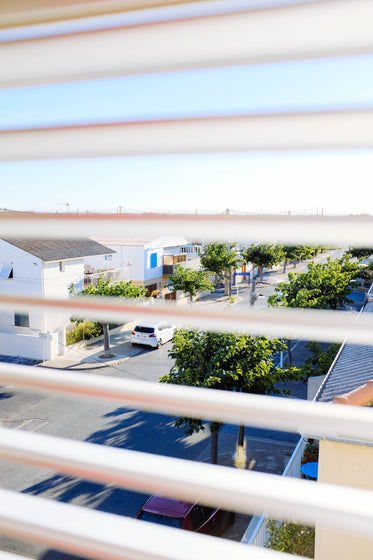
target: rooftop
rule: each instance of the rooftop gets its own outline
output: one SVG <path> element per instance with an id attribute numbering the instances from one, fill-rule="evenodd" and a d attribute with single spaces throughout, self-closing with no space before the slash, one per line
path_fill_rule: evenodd
<path id="1" fill-rule="evenodd" d="M 80 258 L 89 256 L 111 254 L 116 252 L 102 244 L 91 239 L 51 239 L 29 238 L 3 238 L 4 241 L 37 257 L 46 262 Z"/>
<path id="2" fill-rule="evenodd" d="M 361 345 L 346 343 L 343 347 L 333 364 L 326 377 L 316 400 L 322 402 L 329 402 L 364 385 L 369 381 L 373 379 L 373 347 L 368 345 Z M 367 303 L 364 308 L 363 313 L 373 313 L 373 303 Z"/>

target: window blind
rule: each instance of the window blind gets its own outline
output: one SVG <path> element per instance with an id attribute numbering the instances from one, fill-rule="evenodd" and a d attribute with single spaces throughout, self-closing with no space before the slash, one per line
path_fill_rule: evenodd
<path id="1" fill-rule="evenodd" d="M 38 84 L 200 68 L 369 53 L 373 52 L 373 7 L 370 1 L 329 1 L 195 17 L 190 1 L 190 17 L 148 24 L 0 43 L 0 87 L 21 87 Z M 33 434 L 23 434 L 0 428 L 0 457 L 131 488 L 160 491 L 176 497 L 193 498 L 202 495 L 208 504 L 220 503 L 240 511 L 264 511 L 309 522 L 317 521 L 368 535 L 372 531 L 371 492 L 318 485 L 305 481 L 287 480 L 248 471 L 222 471 L 219 467 L 176 461 L 107 448 L 97 455 L 96 446 Z M 317 149 L 372 147 L 372 111 L 330 111 L 315 113 L 224 117 L 191 119 L 20 130 L 0 131 L 0 157 L 4 162 L 36 159 L 154 154 Z M 0 382 L 19 388 L 43 392 L 53 391 L 83 398 L 122 399 L 126 403 L 155 410 L 205 416 L 261 426 L 279 427 L 308 434 L 337 437 L 342 433 L 354 441 L 371 440 L 371 418 L 368 410 L 335 407 L 255 396 L 146 384 L 68 373 L 40 372 L 34 368 L 1 364 Z M 143 522 L 0 490 L 0 532 L 98 559 L 186 559 L 235 557 L 275 560 L 279 554 L 207 537 L 151 526 Z M 372 236 L 372 217 L 329 217 L 307 218 L 266 216 L 236 217 L 127 215 L 122 217 L 57 215 L 1 215 L 0 236 L 18 233 L 34 236 L 56 235 L 61 237 L 82 235 L 129 236 L 154 232 L 173 233 L 210 240 L 301 242 L 331 242 L 367 246 Z M 299 313 L 234 313 L 222 316 L 190 310 L 178 310 L 165 305 L 143 312 L 150 317 L 172 318 L 178 324 L 211 328 L 219 322 L 222 330 L 292 335 L 295 330 L 305 338 L 332 339 L 371 343 L 371 321 L 355 320 L 347 314 Z M 42 2 L 0 4 L 3 27 L 64 20 L 174 4 L 179 2 L 155 1 L 65 3 L 56 0 L 46 8 Z M 130 302 L 45 299 L 1 293 L 0 300 L 5 309 L 24 304 L 29 308 L 82 311 L 95 317 L 118 318 L 138 309 Z M 18 556 L 2 553 L 10 559 Z"/>

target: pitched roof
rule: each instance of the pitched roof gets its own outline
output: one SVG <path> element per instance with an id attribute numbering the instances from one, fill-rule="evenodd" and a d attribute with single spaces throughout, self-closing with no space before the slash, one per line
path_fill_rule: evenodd
<path id="1" fill-rule="evenodd" d="M 10 244 L 47 262 L 79 258 L 89 256 L 110 254 L 115 253 L 115 251 L 91 239 L 79 239 L 75 240 L 69 239 L 47 239 L 25 238 L 1 238 Z"/>
<path id="2" fill-rule="evenodd" d="M 362 386 L 373 379 L 373 347 L 369 345 L 359 345 L 346 343 L 327 375 L 316 398 L 317 401 L 324 402 L 328 402 L 339 396 L 346 394 Z M 364 313 L 373 313 L 373 303 L 367 303 L 364 308 Z"/>

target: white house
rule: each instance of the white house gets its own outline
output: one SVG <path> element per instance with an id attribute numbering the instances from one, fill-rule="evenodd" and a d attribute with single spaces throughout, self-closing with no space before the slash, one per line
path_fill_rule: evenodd
<path id="1" fill-rule="evenodd" d="M 189 242 L 186 238 L 178 236 L 162 236 L 155 238 L 131 239 L 113 239 L 95 238 L 96 241 L 101 243 L 113 250 L 111 255 L 98 256 L 85 258 L 85 263 L 92 273 L 102 270 L 115 269 L 127 269 L 129 273 L 129 279 L 135 283 L 145 285 L 150 293 L 155 291 L 164 292 L 170 274 L 172 274 L 174 265 L 184 263 L 191 268 L 199 267 L 199 255 L 198 246 Z"/>
<path id="2" fill-rule="evenodd" d="M 27 295 L 49 298 L 69 298 L 69 287 L 73 284 L 76 290 L 80 291 L 84 285 L 84 258 L 93 255 L 112 254 L 112 250 L 90 239 L 75 240 L 65 239 L 42 239 L 2 238 L 0 242 L 0 291 L 4 294 Z M 70 314 L 63 315 L 45 311 L 22 309 L 0 311 L 0 354 L 11 356 L 20 356 L 40 360 L 48 360 L 59 354 L 64 354 L 66 329 Z"/>

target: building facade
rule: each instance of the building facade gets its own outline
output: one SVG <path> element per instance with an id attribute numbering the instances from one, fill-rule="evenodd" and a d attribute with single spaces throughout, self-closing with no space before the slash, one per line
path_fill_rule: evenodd
<path id="1" fill-rule="evenodd" d="M 84 257 L 94 254 L 111 254 L 112 250 L 91 240 L 62 240 L 3 238 L 0 242 L 0 292 L 14 295 L 64 299 L 69 297 L 71 286 L 78 292 L 84 288 Z M 70 314 L 58 314 L 45 311 L 18 308 L 20 309 L 3 309 L 0 313 L 0 355 L 19 356 L 42 361 L 47 360 L 64 353 L 66 336 L 66 326 L 69 322 Z"/>

